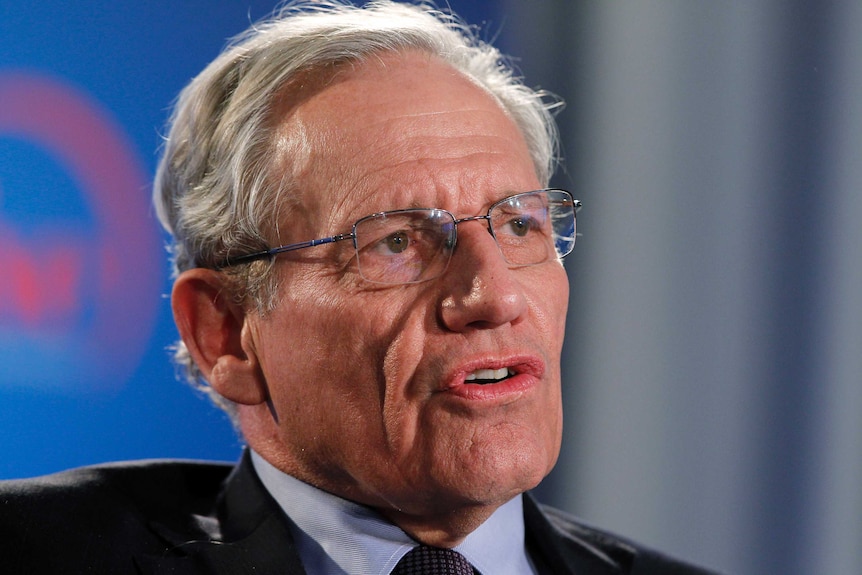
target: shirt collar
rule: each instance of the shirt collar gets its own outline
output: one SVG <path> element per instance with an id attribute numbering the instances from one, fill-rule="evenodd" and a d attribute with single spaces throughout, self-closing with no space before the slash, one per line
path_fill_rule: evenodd
<path id="1" fill-rule="evenodd" d="M 252 450 L 252 463 L 263 484 L 291 521 L 291 530 L 302 562 L 309 575 L 361 573 L 388 575 L 403 555 L 417 545 L 414 540 L 371 508 L 346 500 L 314 487 L 280 471 Z M 536 573 L 525 550 L 522 497 L 518 496 L 500 507 L 459 545 L 455 549 L 466 557 L 476 569 L 483 573 L 507 575 L 519 575 Z"/>

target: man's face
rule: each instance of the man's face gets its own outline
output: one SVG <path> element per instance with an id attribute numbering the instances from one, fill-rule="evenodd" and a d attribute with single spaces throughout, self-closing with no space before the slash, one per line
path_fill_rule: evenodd
<path id="1" fill-rule="evenodd" d="M 282 470 L 331 492 L 381 509 L 386 514 L 431 515 L 472 507 L 495 507 L 538 483 L 555 464 L 561 439 L 560 358 L 568 296 L 567 277 L 559 261 L 512 269 L 505 262 L 484 220 L 459 224 L 457 246 L 444 276 L 420 284 L 385 286 L 368 283 L 359 276 L 350 240 L 280 255 L 275 271 L 280 281 L 278 307 L 265 317 L 250 316 L 246 334 L 253 346 L 278 419 L 276 428 L 267 409 L 245 409 L 243 420 L 251 445 Z M 492 97 L 439 61 L 420 54 L 389 55 L 345 71 L 338 79 L 285 114 L 280 126 L 281 147 L 293 156 L 280 169 L 293 171 L 299 183 L 296 198 L 301 207 L 286 209 L 273 242 L 289 243 L 349 232 L 354 221 L 375 212 L 414 207 L 444 208 L 461 217 L 484 214 L 490 204 L 506 196 L 541 187 L 521 134 Z M 514 375 L 497 383 L 471 384 L 464 380 L 479 369 L 507 369 Z"/>

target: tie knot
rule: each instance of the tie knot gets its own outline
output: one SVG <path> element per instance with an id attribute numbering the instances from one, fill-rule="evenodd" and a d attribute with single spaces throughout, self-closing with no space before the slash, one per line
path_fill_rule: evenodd
<path id="1" fill-rule="evenodd" d="M 409 552 L 399 561 L 391 575 L 474 575 L 474 569 L 464 556 L 453 550 L 420 545 Z"/>

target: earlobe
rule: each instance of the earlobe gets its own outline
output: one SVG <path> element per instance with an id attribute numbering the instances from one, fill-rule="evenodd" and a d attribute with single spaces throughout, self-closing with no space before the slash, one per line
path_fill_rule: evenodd
<path id="1" fill-rule="evenodd" d="M 175 321 L 182 339 L 203 376 L 216 391 L 227 399 L 239 404 L 254 405 L 267 401 L 267 392 L 256 354 L 244 338 L 248 317 L 243 307 L 232 300 L 222 275 L 218 271 L 196 268 L 182 272 L 173 285 L 172 306 Z"/>

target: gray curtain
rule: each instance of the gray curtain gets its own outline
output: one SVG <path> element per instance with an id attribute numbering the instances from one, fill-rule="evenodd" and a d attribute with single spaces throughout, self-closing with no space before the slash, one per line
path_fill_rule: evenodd
<path id="1" fill-rule="evenodd" d="M 613 0 L 588 2 L 503 0 L 502 39 L 529 81 L 562 95 L 569 105 L 560 116 L 566 159 L 556 184 L 569 188 L 586 204 L 578 219 L 581 238 L 567 265 L 571 280 L 571 309 L 564 361 L 567 424 L 563 455 L 541 496 L 592 522 L 734 574 L 859 574 L 862 563 L 862 2 L 758 0 Z"/>

